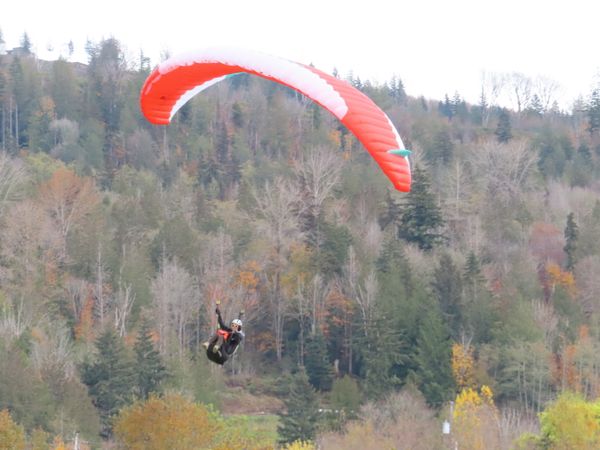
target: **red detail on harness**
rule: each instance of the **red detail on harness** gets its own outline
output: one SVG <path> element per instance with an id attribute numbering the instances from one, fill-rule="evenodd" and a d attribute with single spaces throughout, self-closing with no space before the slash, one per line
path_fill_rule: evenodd
<path id="1" fill-rule="evenodd" d="M 223 336 L 224 340 L 227 341 L 230 335 L 230 332 L 228 332 L 222 329 L 218 329 L 217 332 L 218 335 Z"/>

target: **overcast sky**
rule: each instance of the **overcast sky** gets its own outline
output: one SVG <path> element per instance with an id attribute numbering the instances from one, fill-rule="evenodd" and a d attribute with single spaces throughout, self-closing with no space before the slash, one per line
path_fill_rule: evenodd
<path id="1" fill-rule="evenodd" d="M 60 53 L 68 57 L 67 42 L 74 41 L 75 53 L 71 59 L 87 62 L 84 47 L 87 39 L 96 42 L 109 37 L 115 37 L 134 59 L 142 49 L 155 65 L 165 53 L 174 54 L 203 47 L 224 44 L 250 48 L 304 63 L 311 63 L 328 73 L 336 68 L 343 77 L 351 71 L 362 79 L 382 83 L 396 76 L 401 78 L 409 95 L 438 99 L 458 93 L 468 101 L 476 103 L 481 92 L 482 72 L 520 72 L 532 78 L 542 75 L 561 84 L 560 104 L 567 109 L 578 95 L 587 96 L 600 80 L 600 1 L 596 0 L 404 0 L 209 0 L 146 0 L 50 1 L 6 0 L 0 10 L 0 28 L 8 49 L 17 46 L 24 32 L 28 34 L 38 56 L 43 59 L 56 59 Z"/>

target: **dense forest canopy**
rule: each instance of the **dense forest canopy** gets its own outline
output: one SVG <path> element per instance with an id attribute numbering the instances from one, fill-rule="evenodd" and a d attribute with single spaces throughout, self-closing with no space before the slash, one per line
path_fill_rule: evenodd
<path id="1" fill-rule="evenodd" d="M 409 194 L 396 192 L 353 135 L 326 111 L 291 89 L 245 74 L 220 83 L 185 104 L 168 127 L 152 126 L 139 113 L 139 91 L 152 66 L 142 53 L 136 61 L 127 60 L 116 38 L 88 44 L 89 64 L 38 60 L 25 34 L 21 47 L 0 55 L 0 411 L 0 430 L 14 429 L 14 442 L 71 441 L 80 434 L 93 448 L 116 439 L 135 447 L 132 431 L 148 405 L 187 405 L 180 433 L 186 433 L 185 417 L 212 431 L 190 446 L 229 448 L 225 436 L 254 436 L 257 449 L 301 440 L 319 442 L 326 448 L 350 448 L 348 442 L 413 442 L 412 448 L 434 448 L 441 438 L 441 421 L 452 419 L 454 437 L 465 445 L 495 436 L 484 448 L 507 448 L 520 436 L 550 436 L 561 419 L 551 401 L 588 406 L 600 393 L 600 199 L 600 86 L 565 112 L 556 107 L 551 81 L 501 74 L 483 81 L 480 104 L 467 104 L 458 93 L 441 100 L 410 97 L 397 77 L 380 86 L 351 76 L 346 80 L 373 99 L 389 116 L 412 151 L 413 187 Z M 217 300 L 227 321 L 245 309 L 243 349 L 221 370 L 207 364 L 201 344 L 216 327 L 214 311 Z M 205 403 L 230 414 L 233 400 L 235 412 L 255 413 L 252 404 L 280 416 L 277 435 L 266 445 L 247 424 L 219 417 Z M 515 109 L 501 108 L 496 102 L 501 89 L 515 98 Z M 376 411 L 397 411 L 384 419 Z M 408 419 L 401 407 L 417 411 Z M 421 439 L 410 434 L 422 427 Z"/>

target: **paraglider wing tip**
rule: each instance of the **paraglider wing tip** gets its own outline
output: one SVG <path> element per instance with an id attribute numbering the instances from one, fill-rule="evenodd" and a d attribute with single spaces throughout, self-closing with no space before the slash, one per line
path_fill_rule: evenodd
<path id="1" fill-rule="evenodd" d="M 392 149 L 387 151 L 389 154 L 405 157 L 409 156 L 412 152 L 411 150 L 405 149 Z"/>

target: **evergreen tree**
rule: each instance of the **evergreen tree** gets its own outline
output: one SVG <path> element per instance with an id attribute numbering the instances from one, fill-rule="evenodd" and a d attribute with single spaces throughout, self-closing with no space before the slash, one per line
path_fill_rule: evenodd
<path id="1" fill-rule="evenodd" d="M 432 286 L 434 294 L 438 301 L 446 322 L 448 324 L 453 336 L 458 337 L 462 323 L 461 311 L 462 301 L 462 278 L 459 270 L 448 254 L 444 253 L 440 258 L 439 263 L 434 272 Z"/>
<path id="2" fill-rule="evenodd" d="M 108 328 L 96 341 L 96 347 L 98 354 L 95 362 L 85 362 L 82 368 L 82 382 L 88 386 L 88 391 L 94 404 L 99 411 L 102 422 L 102 429 L 101 434 L 105 437 L 111 436 L 111 420 L 123 406 L 128 405 L 132 400 L 132 393 L 134 386 L 134 380 L 131 362 L 120 339 L 113 329 Z"/>
<path id="3" fill-rule="evenodd" d="M 330 364 L 327 352 L 327 345 L 322 332 L 318 332 L 308 340 L 306 348 L 306 355 L 304 359 L 305 367 L 311 385 L 317 389 L 322 390 L 328 390 L 331 388 L 333 377 L 332 365 Z"/>
<path id="4" fill-rule="evenodd" d="M 438 105 L 438 110 L 441 114 L 451 120 L 454 114 L 454 109 L 452 103 L 449 98 L 447 94 L 445 96 L 444 102 L 440 101 Z"/>
<path id="5" fill-rule="evenodd" d="M 437 244 L 443 241 L 444 237 L 440 230 L 444 224 L 440 207 L 436 204 L 434 195 L 431 193 L 429 180 L 425 172 L 417 166 L 414 171 L 411 191 L 406 195 L 406 202 L 403 206 L 402 213 L 397 229 L 398 237 L 408 242 L 417 244 L 420 249 L 425 250 L 430 250 Z"/>
<path id="6" fill-rule="evenodd" d="M 280 415 L 280 424 L 278 425 L 279 443 L 286 444 L 299 440 L 311 441 L 315 439 L 319 418 L 318 405 L 318 398 L 315 390 L 310 384 L 307 376 L 305 372 L 301 371 L 293 377 L 288 395 L 285 398 L 286 413 Z"/>
<path id="7" fill-rule="evenodd" d="M 495 318 L 495 314 L 492 305 L 492 297 L 486 285 L 486 281 L 481 271 L 480 263 L 475 253 L 471 251 L 467 257 L 462 279 L 463 291 L 463 302 L 464 304 L 462 314 L 464 327 L 476 342 L 488 342 L 491 338 L 491 331 Z"/>
<path id="8" fill-rule="evenodd" d="M 31 52 L 31 48 L 32 46 L 31 41 L 27 33 L 26 32 L 21 36 L 20 46 L 26 54 L 30 54 Z"/>
<path id="9" fill-rule="evenodd" d="M 52 64 L 52 68 L 51 77 L 49 81 L 49 90 L 56 107 L 56 115 L 58 119 L 67 118 L 74 120 L 78 119 L 78 111 L 80 114 L 80 99 L 79 88 L 76 77 L 71 64 L 63 59 L 59 59 Z"/>
<path id="10" fill-rule="evenodd" d="M 347 258 L 349 248 L 352 243 L 352 236 L 347 227 L 343 225 L 338 225 L 329 223 L 319 218 L 319 224 L 316 231 L 320 233 L 319 246 L 313 254 L 313 263 L 316 270 L 326 277 L 329 277 L 341 273 L 342 268 Z"/>
<path id="11" fill-rule="evenodd" d="M 405 91 L 403 83 L 401 79 L 393 76 L 389 86 L 391 95 L 395 102 L 399 104 L 405 104 L 407 99 L 407 95 Z"/>
<path id="12" fill-rule="evenodd" d="M 582 142 L 578 148 L 577 149 L 577 155 L 579 155 L 584 162 L 588 165 L 592 163 L 592 154 L 590 149 L 588 145 L 587 144 Z"/>
<path id="13" fill-rule="evenodd" d="M 8 112 L 13 114 L 14 122 L 12 132 L 14 139 L 14 149 L 26 146 L 28 142 L 28 127 L 31 117 L 39 102 L 39 92 L 40 88 L 39 79 L 39 74 L 32 58 L 24 58 L 14 57 L 9 68 L 9 75 L 11 91 L 12 96 L 14 100 L 13 110 Z"/>
<path id="14" fill-rule="evenodd" d="M 410 264 L 407 259 L 403 248 L 401 242 L 396 239 L 386 238 L 379 257 L 376 261 L 376 267 L 379 274 L 379 279 L 382 280 L 386 277 L 390 276 L 395 279 L 399 279 L 403 285 L 406 294 L 409 296 L 413 288 L 414 281 Z"/>
<path id="15" fill-rule="evenodd" d="M 567 257 L 566 266 L 567 270 L 573 272 L 574 270 L 577 259 L 577 242 L 579 233 L 577 225 L 574 218 L 574 213 L 571 212 L 568 216 L 565 231 L 564 229 L 564 234 L 566 242 L 565 246 L 563 248 Z"/>
<path id="16" fill-rule="evenodd" d="M 7 148 L 7 138 L 10 133 L 10 129 L 7 129 L 7 122 L 6 118 L 8 114 L 7 108 L 5 106 L 6 97 L 7 93 L 7 84 L 8 86 L 7 78 L 4 72 L 0 70 L 0 149 L 5 152 Z M 0 42 L 0 46 L 2 45 Z"/>
<path id="17" fill-rule="evenodd" d="M 51 126 L 55 116 L 54 102 L 49 97 L 43 97 L 40 101 L 37 111 L 31 117 L 29 125 L 29 149 L 33 152 L 44 152 L 49 153 L 52 148 L 55 144 L 53 139 L 50 138 L 51 134 Z"/>
<path id="18" fill-rule="evenodd" d="M 152 339 L 152 335 L 149 320 L 143 319 L 134 348 L 136 359 L 137 392 L 139 397 L 143 399 L 148 399 L 149 395 L 154 392 L 159 392 L 161 383 L 168 375 L 167 370 L 162 361 L 160 354 L 155 348 Z"/>
<path id="19" fill-rule="evenodd" d="M 438 407 L 449 398 L 452 392 L 451 347 L 448 330 L 442 319 L 441 314 L 437 306 L 431 305 L 424 314 L 424 320 L 420 327 L 419 335 L 417 339 L 417 353 L 415 358 L 417 367 L 416 372 L 416 378 L 419 388 L 430 405 Z"/>
<path id="20" fill-rule="evenodd" d="M 355 417 L 358 412 L 362 399 L 358 383 L 353 378 L 348 375 L 344 375 L 343 378 L 336 379 L 333 383 L 330 399 L 333 407 L 345 413 L 347 417 Z"/>
<path id="21" fill-rule="evenodd" d="M 590 101 L 586 109 L 588 121 L 588 125 L 587 129 L 591 135 L 592 135 L 600 130 L 600 89 L 597 89 L 592 92 L 591 96 Z"/>
<path id="22" fill-rule="evenodd" d="M 544 109 L 540 99 L 538 95 L 534 94 L 531 101 L 526 110 L 526 111 L 529 115 L 536 116 L 540 116 L 544 113 Z"/>
<path id="23" fill-rule="evenodd" d="M 399 387 L 402 381 L 395 373 L 395 366 L 402 364 L 402 354 L 406 352 L 402 331 L 395 323 L 395 317 L 385 317 L 381 317 L 373 321 L 368 338 L 364 339 L 365 343 L 362 347 L 363 351 L 365 383 L 365 389 L 370 399 L 378 400 L 391 391 Z"/>
<path id="24" fill-rule="evenodd" d="M 476 299 L 480 290 L 484 284 L 485 280 L 482 275 L 479 261 L 475 253 L 472 250 L 467 256 L 467 260 L 466 260 L 463 278 L 463 283 L 465 295 L 471 299 Z"/>
<path id="25" fill-rule="evenodd" d="M 467 118 L 469 112 L 466 101 L 461 98 L 458 92 L 456 92 L 452 100 L 452 105 L 454 116 L 455 116 L 463 120 Z"/>
<path id="26" fill-rule="evenodd" d="M 479 105 L 480 115 L 480 122 L 482 126 L 487 126 L 488 109 L 489 107 L 485 93 L 485 92 L 482 86 L 482 90 L 481 92 Z"/>
<path id="27" fill-rule="evenodd" d="M 495 132 L 498 142 L 505 143 L 511 140 L 513 136 L 512 135 L 510 117 L 506 109 L 502 109 L 499 115 L 497 127 Z"/>
<path id="28" fill-rule="evenodd" d="M 449 131 L 446 129 L 442 129 L 435 134 L 433 144 L 433 148 L 431 153 L 432 158 L 431 158 L 434 162 L 438 162 L 446 166 L 450 163 L 453 157 L 454 149 L 454 145 L 451 138 Z"/>
<path id="29" fill-rule="evenodd" d="M 125 58 L 119 42 L 112 37 L 95 46 L 90 43 L 86 48 L 90 59 L 88 67 L 89 81 L 88 107 L 101 118 L 104 125 L 104 138 L 103 149 L 106 169 L 111 173 L 120 162 L 121 155 L 116 152 L 117 148 L 121 146 L 120 128 L 121 124 L 121 116 L 124 106 L 125 98 L 122 94 L 124 86 L 125 72 L 127 70 Z"/>
<path id="30" fill-rule="evenodd" d="M 400 219 L 402 210 L 400 206 L 392 196 L 391 191 L 387 189 L 385 196 L 384 203 L 382 207 L 382 211 L 379 215 L 378 222 L 382 230 L 383 230 L 390 224 L 396 223 Z"/>

